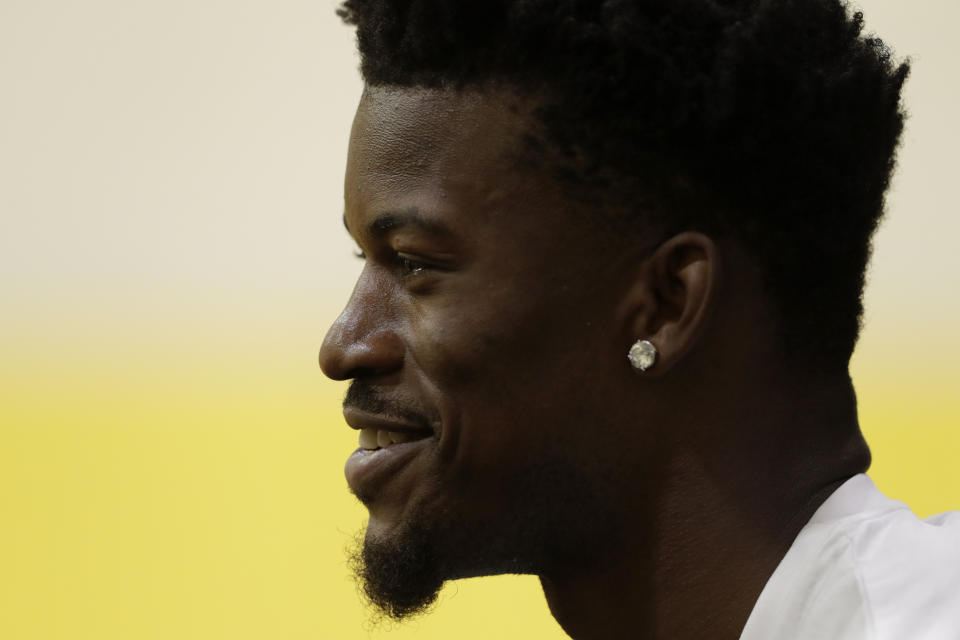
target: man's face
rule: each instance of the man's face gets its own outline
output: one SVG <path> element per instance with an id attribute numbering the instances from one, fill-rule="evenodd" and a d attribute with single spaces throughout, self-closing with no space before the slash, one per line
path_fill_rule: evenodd
<path id="1" fill-rule="evenodd" d="M 345 184 L 345 224 L 364 255 L 364 267 L 348 305 L 328 333 L 321 352 L 322 370 L 332 378 L 353 380 L 344 405 L 349 426 L 366 430 L 366 446 L 349 457 L 347 472 L 349 487 L 370 510 L 364 550 L 367 591 L 396 616 L 423 605 L 446 579 L 511 571 L 545 573 L 559 557 L 569 564 L 615 532 L 624 461 L 621 427 L 630 417 L 619 413 L 632 376 L 625 354 L 634 337 L 615 310 L 625 282 L 616 261 L 605 253 L 607 236 L 594 230 L 588 211 L 571 203 L 548 173 L 520 162 L 530 121 L 523 103 L 502 92 L 377 88 L 365 92 L 353 125 Z M 377 433 L 395 432 L 397 442 L 374 450 Z M 631 465 L 644 463 L 632 452 Z"/>

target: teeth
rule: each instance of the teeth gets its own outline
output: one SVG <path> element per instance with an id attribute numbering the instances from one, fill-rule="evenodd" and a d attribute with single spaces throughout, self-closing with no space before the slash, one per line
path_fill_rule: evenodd
<path id="1" fill-rule="evenodd" d="M 421 438 L 422 436 L 410 433 L 393 432 L 371 428 L 360 429 L 359 436 L 359 446 L 364 449 L 369 450 L 375 450 L 379 448 L 383 448 L 395 443 L 402 443 L 411 442 Z"/>
<path id="2" fill-rule="evenodd" d="M 378 448 L 378 429 L 369 428 L 367 429 L 361 429 L 359 435 L 359 446 L 364 449 L 374 449 Z"/>

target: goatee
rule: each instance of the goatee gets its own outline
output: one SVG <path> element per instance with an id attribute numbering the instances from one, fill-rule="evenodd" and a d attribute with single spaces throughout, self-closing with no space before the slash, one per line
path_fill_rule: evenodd
<path id="1" fill-rule="evenodd" d="M 374 610 L 375 615 L 395 621 L 401 621 L 427 612 L 435 602 L 444 582 L 438 558 L 427 531 L 410 526 L 404 535 L 383 539 L 373 538 L 369 535 L 363 536 L 349 553 L 349 564 L 357 580 L 362 594 Z"/>

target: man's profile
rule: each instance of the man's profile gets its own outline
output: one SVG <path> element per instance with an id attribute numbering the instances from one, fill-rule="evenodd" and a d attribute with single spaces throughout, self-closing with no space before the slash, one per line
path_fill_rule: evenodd
<path id="1" fill-rule="evenodd" d="M 359 432 L 360 448 L 347 460 L 347 482 L 371 515 L 356 569 L 369 599 L 386 614 L 399 619 L 425 609 L 448 579 L 503 573 L 539 575 L 553 616 L 574 638 L 960 638 L 960 516 L 952 512 L 923 521 L 877 491 L 866 474 L 870 452 L 861 434 L 848 364 L 860 328 L 864 274 L 904 122 L 900 93 L 908 71 L 840 0 L 501 0 L 479 3 L 450 0 L 347 0 L 340 13 L 357 28 L 365 87 L 352 129 L 346 178 L 344 221 L 365 262 L 354 293 L 324 342 L 319 361 L 328 377 L 351 382 L 344 404 L 345 421 Z"/>

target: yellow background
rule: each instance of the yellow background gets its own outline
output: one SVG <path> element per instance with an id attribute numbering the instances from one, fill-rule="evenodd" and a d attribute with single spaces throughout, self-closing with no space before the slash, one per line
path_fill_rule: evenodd
<path id="1" fill-rule="evenodd" d="M 365 513 L 346 493 L 341 466 L 356 440 L 338 415 L 343 387 L 323 380 L 315 356 L 326 327 L 345 301 L 358 268 L 342 228 L 340 187 L 348 127 L 360 87 L 350 30 L 340 25 L 328 0 L 4 0 L 0 5 L 0 540 L 0 639 L 51 639 L 560 638 L 534 578 L 506 577 L 464 581 L 448 587 L 435 614 L 395 630 L 369 629 L 342 553 L 360 527 Z M 954 29 L 960 17 L 956 0 L 863 0 L 869 25 L 915 61 L 906 97 L 912 116 L 885 225 L 878 236 L 867 298 L 867 325 L 853 364 L 863 425 L 875 452 L 874 479 L 889 495 L 908 501 L 921 516 L 960 506 L 957 364 L 960 360 L 956 175 L 960 102 Z"/>

